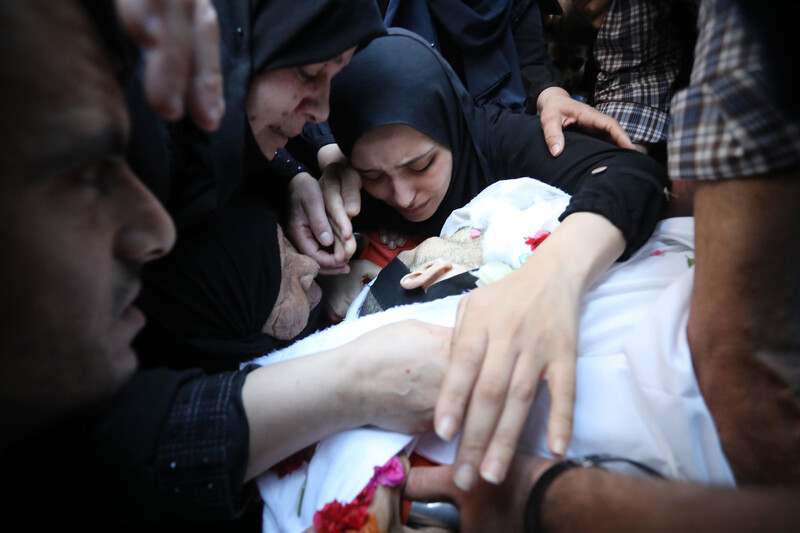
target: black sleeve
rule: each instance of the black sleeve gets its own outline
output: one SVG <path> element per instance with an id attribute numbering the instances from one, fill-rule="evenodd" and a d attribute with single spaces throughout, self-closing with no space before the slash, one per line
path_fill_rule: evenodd
<path id="1" fill-rule="evenodd" d="M 307 122 L 304 127 L 301 136 L 305 141 L 313 147 L 315 153 L 319 151 L 319 149 L 326 145 L 336 143 L 327 121 L 326 122 L 318 123 Z"/>
<path id="2" fill-rule="evenodd" d="M 548 150 L 538 117 L 510 113 L 496 112 L 483 133 L 484 152 L 494 178 L 501 179 L 528 176 L 557 187 L 572 195 L 572 200 L 560 220 L 575 212 L 592 212 L 602 215 L 622 231 L 627 244 L 626 248 L 619 260 L 625 260 L 648 239 L 661 215 L 666 199 L 664 191 L 669 185 L 666 169 L 649 156 L 630 150 L 620 148 L 590 136 L 575 132 L 565 131 L 565 148 L 558 157 L 552 157 Z"/>
<path id="3" fill-rule="evenodd" d="M 99 492 L 98 508 L 108 515 L 103 522 L 135 525 L 142 530 L 159 525 L 205 524 L 226 521 L 239 517 L 251 501 L 254 488 L 243 483 L 249 457 L 249 430 L 242 401 L 241 392 L 248 370 L 210 375 L 197 371 L 178 372 L 160 369 L 139 372 L 109 408 L 88 438 L 84 451 L 93 483 Z"/>
<path id="4" fill-rule="evenodd" d="M 533 115 L 537 114 L 537 101 L 540 94 L 544 89 L 555 86 L 561 86 L 562 81 L 560 73 L 553 63 L 549 55 L 546 40 L 544 36 L 540 11 L 536 1 L 523 1 L 515 2 L 514 10 L 512 14 L 512 33 L 519 57 L 522 77 L 526 95 L 526 112 Z"/>

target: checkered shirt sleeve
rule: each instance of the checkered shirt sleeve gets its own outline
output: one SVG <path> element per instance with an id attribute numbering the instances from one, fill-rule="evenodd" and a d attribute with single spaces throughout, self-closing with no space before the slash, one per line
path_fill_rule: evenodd
<path id="1" fill-rule="evenodd" d="M 681 68 L 681 45 L 671 21 L 672 5 L 671 0 L 615 0 L 596 38 L 594 49 L 594 54 L 599 70 L 596 82 L 594 100 L 596 109 L 617 119 L 635 143 L 656 143 L 666 140 L 670 121 L 669 104 L 674 92 L 674 85 Z"/>
<path id="2" fill-rule="evenodd" d="M 764 69 L 763 48 L 754 30 L 749 28 L 737 2 L 729 0 L 708 0 L 701 5 L 699 20 L 700 28 L 690 86 L 676 95 L 672 104 L 673 122 L 668 141 L 668 166 L 671 179 L 702 179 L 743 178 L 782 170 L 800 165 L 800 123 L 790 119 L 777 105 Z"/>

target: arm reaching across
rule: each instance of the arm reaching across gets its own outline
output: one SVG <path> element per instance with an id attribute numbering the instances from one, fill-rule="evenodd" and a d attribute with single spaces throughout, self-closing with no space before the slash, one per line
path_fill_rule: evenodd
<path id="1" fill-rule="evenodd" d="M 733 490 L 616 474 L 597 468 L 573 468 L 557 476 L 543 495 L 540 520 L 546 531 L 623 531 L 639 532 L 672 531 L 742 532 L 755 531 L 787 532 L 796 531 L 800 522 L 797 487 L 752 488 Z M 405 497 L 416 500 L 440 499 L 454 501 L 460 508 L 461 530 L 465 533 L 493 530 L 508 532 L 533 532 L 523 522 L 532 486 L 554 461 L 521 454 L 516 457 L 508 478 L 499 487 L 481 481 L 472 492 L 465 493 L 452 483 L 453 466 L 413 467 L 410 471 L 405 490 Z"/>
<path id="2" fill-rule="evenodd" d="M 257 369 L 248 375 L 241 393 L 250 430 L 250 451 L 246 479 L 251 479 L 282 459 L 332 433 L 369 424 L 392 430 L 411 433 L 421 433 L 431 427 L 434 405 L 445 366 L 451 329 L 415 321 L 407 321 L 377 329 L 339 348 Z"/>

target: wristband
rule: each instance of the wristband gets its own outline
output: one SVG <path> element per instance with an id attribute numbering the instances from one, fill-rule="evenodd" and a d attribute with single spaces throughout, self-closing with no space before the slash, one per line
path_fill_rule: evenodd
<path id="1" fill-rule="evenodd" d="M 558 476 L 575 467 L 592 468 L 608 463 L 621 462 L 632 466 L 651 477 L 663 478 L 664 476 L 656 470 L 640 462 L 625 458 L 603 454 L 594 454 L 578 458 L 562 460 L 549 467 L 538 479 L 531 490 L 525 511 L 524 524 L 526 532 L 543 532 L 541 521 L 541 509 L 545 493 L 549 487 Z"/>

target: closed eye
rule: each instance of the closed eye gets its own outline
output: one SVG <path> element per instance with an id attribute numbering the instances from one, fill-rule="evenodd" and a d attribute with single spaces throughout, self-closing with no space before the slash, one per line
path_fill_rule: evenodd
<path id="1" fill-rule="evenodd" d="M 432 157 L 426 161 L 420 162 L 423 166 L 416 165 L 409 168 L 416 173 L 423 173 L 427 171 L 432 165 L 436 159 L 435 157 Z"/>
<path id="2" fill-rule="evenodd" d="M 304 83 L 314 83 L 316 80 L 316 75 L 313 74 L 304 70 L 300 67 L 296 67 L 295 71 L 300 79 Z"/>

